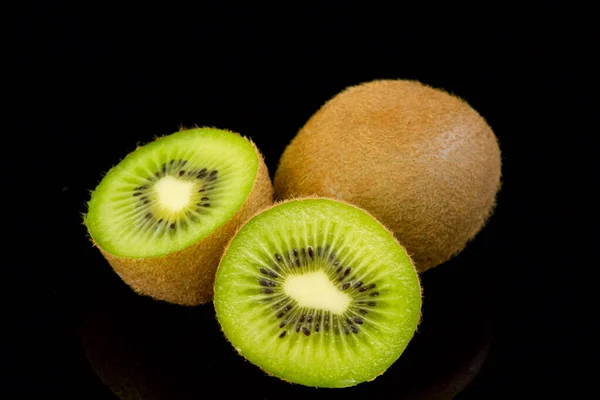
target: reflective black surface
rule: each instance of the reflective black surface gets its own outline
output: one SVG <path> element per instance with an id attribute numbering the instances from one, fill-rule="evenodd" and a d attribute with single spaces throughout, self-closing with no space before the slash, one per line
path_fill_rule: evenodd
<path id="1" fill-rule="evenodd" d="M 352 388 L 334 390 L 309 388 L 284 382 L 267 375 L 237 354 L 221 333 L 212 304 L 195 307 L 183 307 L 155 301 L 135 294 L 116 279 L 108 284 L 95 307 L 87 312 L 79 331 L 87 359 L 100 380 L 123 399 L 177 399 L 202 398 L 212 386 L 217 385 L 221 396 L 232 397 L 242 389 L 246 398 L 328 398 L 333 394 L 346 398 L 385 397 L 388 392 L 405 399 L 450 399 L 462 391 L 475 377 L 487 359 L 493 339 L 493 313 L 491 309 L 489 283 L 482 274 L 452 263 L 437 271 L 432 270 L 422 276 L 426 298 L 423 310 L 423 319 L 417 333 L 404 354 L 388 371 L 374 381 L 364 383 Z"/>

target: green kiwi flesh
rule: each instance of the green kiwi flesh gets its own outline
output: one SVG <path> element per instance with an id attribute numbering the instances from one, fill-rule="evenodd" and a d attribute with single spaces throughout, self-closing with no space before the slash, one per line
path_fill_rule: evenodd
<path id="1" fill-rule="evenodd" d="M 268 373 L 287 381 L 313 387 L 346 387 L 372 380 L 388 369 L 400 356 L 413 336 L 420 318 L 421 306 L 421 288 L 414 265 L 404 249 L 386 228 L 365 211 L 340 201 L 321 198 L 304 198 L 281 203 L 257 215 L 246 223 L 232 240 L 222 258 L 216 275 L 214 304 L 218 320 L 226 337 L 242 356 Z"/>
<path id="2" fill-rule="evenodd" d="M 129 257 L 156 257 L 186 248 L 228 221 L 242 206 L 251 190 L 257 170 L 258 160 L 251 144 L 239 135 L 215 129 L 191 129 L 169 135 L 139 148 L 131 153 L 107 174 L 92 194 L 86 219 L 86 223 L 93 238 L 103 249 L 116 256 Z"/>

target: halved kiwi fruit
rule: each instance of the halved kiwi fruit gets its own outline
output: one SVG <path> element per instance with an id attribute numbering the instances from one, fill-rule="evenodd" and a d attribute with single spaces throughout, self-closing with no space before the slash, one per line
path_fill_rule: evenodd
<path id="1" fill-rule="evenodd" d="M 330 199 L 306 198 L 281 203 L 255 216 L 244 225 L 232 240 L 222 258 L 216 275 L 214 304 L 218 320 L 226 337 L 241 355 L 270 374 L 291 382 L 314 387 L 348 387 L 376 378 L 398 359 L 413 336 L 420 318 L 421 292 L 418 276 L 411 260 L 404 249 L 382 225 L 366 212 L 351 205 Z"/>
<path id="2" fill-rule="evenodd" d="M 178 304 L 194 305 L 210 301 L 215 272 L 224 247 L 241 223 L 262 208 L 272 204 L 273 189 L 262 156 L 252 142 L 236 133 L 212 128 L 198 128 L 185 130 L 165 136 L 138 148 L 108 172 L 93 192 L 88 205 L 88 212 L 84 219 L 92 240 L 120 277 L 138 293 Z"/>
<path id="3" fill-rule="evenodd" d="M 443 263 L 462 250 L 479 231 L 493 211 L 501 176 L 501 156 L 497 139 L 489 125 L 467 102 L 446 92 L 415 81 L 401 80 L 378 80 L 350 87 L 333 97 L 310 118 L 283 153 L 274 180 L 276 194 L 279 199 L 313 195 L 336 198 L 356 205 L 368 211 L 392 231 L 409 252 L 420 272 Z"/>

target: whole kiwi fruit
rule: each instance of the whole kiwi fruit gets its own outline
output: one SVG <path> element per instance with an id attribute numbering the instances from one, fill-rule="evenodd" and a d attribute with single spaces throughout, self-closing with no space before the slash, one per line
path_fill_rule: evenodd
<path id="1" fill-rule="evenodd" d="M 412 80 L 377 80 L 350 87 L 333 97 L 316 112 L 294 138 L 283 153 L 274 179 L 275 195 L 281 199 L 315 195 L 343 200 L 367 210 L 389 228 L 408 251 L 420 272 L 441 264 L 460 252 L 481 229 L 493 211 L 501 181 L 501 154 L 497 138 L 482 116 L 463 100 L 442 90 Z"/>

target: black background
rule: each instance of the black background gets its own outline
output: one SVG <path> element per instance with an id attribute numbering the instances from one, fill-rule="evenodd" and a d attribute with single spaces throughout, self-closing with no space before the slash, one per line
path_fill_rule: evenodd
<path id="1" fill-rule="evenodd" d="M 194 384 L 180 391 L 181 399 L 208 396 L 212 388 L 226 394 L 237 388 L 248 398 L 303 397 L 403 397 L 407 386 L 429 386 L 427 374 L 440 374 L 454 349 L 478 341 L 468 334 L 492 331 L 489 354 L 477 378 L 458 396 L 462 399 L 482 399 L 583 393 L 598 378 L 597 359 L 594 269 L 599 265 L 594 258 L 592 190 L 598 188 L 595 138 L 598 134 L 597 69 L 592 57 L 598 48 L 598 34 L 588 19 L 589 9 L 546 3 L 515 7 L 506 5 L 481 7 L 421 5 L 420 9 L 367 2 L 359 6 L 336 5 L 235 6 L 222 3 L 197 4 L 195 10 L 164 5 L 131 7 L 55 2 L 30 3 L 3 15 L 10 29 L 3 58 L 10 71 L 4 74 L 3 180 L 4 230 L 3 294 L 4 298 L 1 398 L 49 398 L 109 399 L 115 397 L 96 375 L 80 343 L 89 320 L 117 302 L 117 337 L 130 335 L 161 353 L 157 358 L 182 365 L 150 367 L 152 380 L 162 381 L 170 369 Z M 87 240 L 81 217 L 90 192 L 108 169 L 138 144 L 197 123 L 237 131 L 253 139 L 263 153 L 272 175 L 285 146 L 318 106 L 347 86 L 378 78 L 410 78 L 439 87 L 463 97 L 486 118 L 500 140 L 503 160 L 503 185 L 494 217 L 459 257 L 423 275 L 425 297 L 422 333 L 408 350 L 406 360 L 374 382 L 339 391 L 319 391 L 293 386 L 268 378 L 233 353 L 219 333 L 210 307 L 183 308 L 134 297 Z M 126 363 L 103 347 L 109 370 Z M 153 352 L 139 350 L 144 356 L 133 363 L 143 370 Z M 475 328 L 460 328 L 466 318 Z"/>

